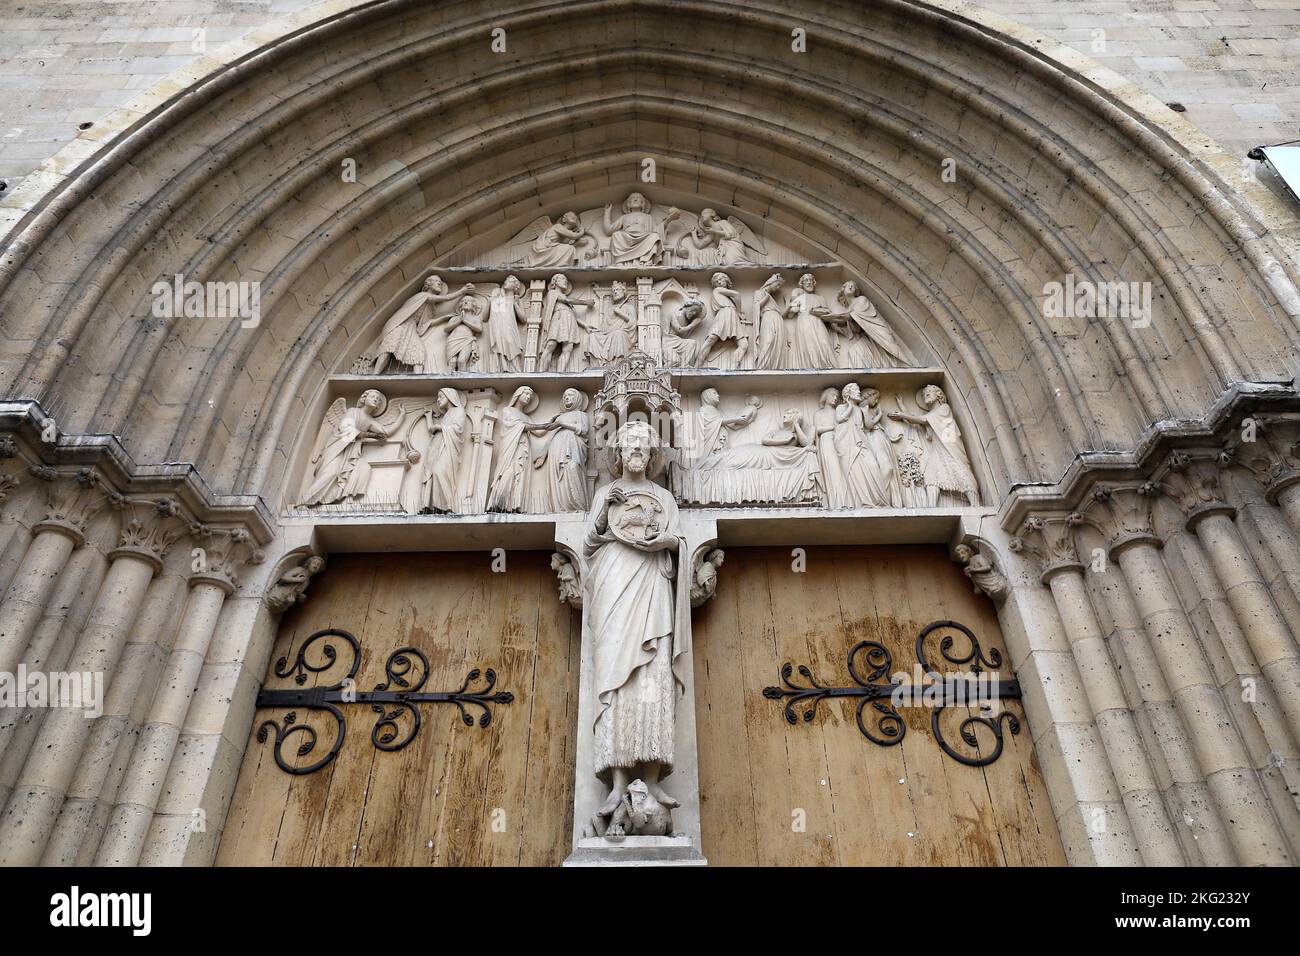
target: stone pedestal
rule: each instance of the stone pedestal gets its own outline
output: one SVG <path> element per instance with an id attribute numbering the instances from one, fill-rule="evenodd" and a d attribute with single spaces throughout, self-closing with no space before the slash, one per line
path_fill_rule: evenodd
<path id="1" fill-rule="evenodd" d="M 566 867 L 650 866 L 707 866 L 707 860 L 700 852 L 694 839 L 688 836 L 657 837 L 653 836 L 628 836 L 616 841 L 598 837 L 577 839 L 573 853 L 562 864 Z"/>

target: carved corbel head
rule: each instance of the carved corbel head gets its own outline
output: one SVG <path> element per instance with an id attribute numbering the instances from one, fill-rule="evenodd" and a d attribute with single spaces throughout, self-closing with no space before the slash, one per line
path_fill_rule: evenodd
<path id="1" fill-rule="evenodd" d="M 283 559 L 273 578 L 274 582 L 267 590 L 263 599 L 272 614 L 282 614 L 290 608 L 306 599 L 305 591 L 311 579 L 324 568 L 326 560 L 322 555 L 308 551 L 297 551 Z"/>
<path id="2" fill-rule="evenodd" d="M 999 567 L 994 549 L 981 538 L 972 537 L 953 547 L 953 558 L 963 566 L 963 573 L 971 580 L 975 593 L 982 593 L 999 605 L 1005 600 L 1009 592 L 1009 584 L 1006 576 Z M 1008 545 L 1016 551 L 1018 539 L 1013 539 Z"/>

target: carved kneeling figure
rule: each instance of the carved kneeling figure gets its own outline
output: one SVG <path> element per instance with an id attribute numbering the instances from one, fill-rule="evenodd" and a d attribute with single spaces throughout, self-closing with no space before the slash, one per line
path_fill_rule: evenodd
<path id="1" fill-rule="evenodd" d="M 610 840 L 617 840 L 629 835 L 650 836 L 669 836 L 673 834 L 671 814 L 671 807 L 661 802 L 652 795 L 644 781 L 637 779 L 630 783 L 623 798 L 610 816 L 607 825 L 599 812 L 593 819 L 593 826 L 596 833 Z"/>

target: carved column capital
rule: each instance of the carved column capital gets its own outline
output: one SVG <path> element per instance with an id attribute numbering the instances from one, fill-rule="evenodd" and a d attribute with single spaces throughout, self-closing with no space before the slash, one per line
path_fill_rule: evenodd
<path id="1" fill-rule="evenodd" d="M 1249 471 L 1265 491 L 1266 500 L 1275 504 L 1279 493 L 1300 482 L 1300 418 L 1272 414 L 1246 417 L 1226 440 L 1223 447 L 1225 468 L 1234 465 Z"/>
<path id="2" fill-rule="evenodd" d="M 51 530 L 70 536 L 78 548 L 85 543 L 85 533 L 90 520 L 107 504 L 119 502 L 123 497 L 108 487 L 100 474 L 91 468 L 83 468 L 74 473 L 65 473 L 44 465 L 33 465 L 28 469 L 34 477 L 47 483 L 47 507 L 45 515 L 34 527 L 34 531 Z"/>
<path id="3" fill-rule="evenodd" d="M 193 524 L 182 519 L 179 505 L 169 498 L 147 499 L 132 499 L 122 498 L 114 504 L 122 511 L 119 546 L 109 553 L 110 559 L 128 555 L 136 557 L 154 566 L 155 573 L 162 570 L 164 558 L 173 545 L 192 530 Z"/>
<path id="4" fill-rule="evenodd" d="M 194 524 L 188 529 L 194 545 L 192 557 L 190 582 L 191 587 L 201 583 L 213 584 L 229 594 L 240 588 L 238 573 L 245 565 L 259 565 L 265 558 L 264 552 L 257 548 L 248 531 L 243 528 L 216 528 L 201 524 Z"/>
<path id="5" fill-rule="evenodd" d="M 970 541 L 957 544 L 953 550 L 954 559 L 963 566 L 963 572 L 971 581 L 975 592 L 985 594 L 996 604 L 1000 604 L 1008 598 L 1009 584 L 1006 576 L 998 566 L 995 552 L 985 541 L 973 537 Z M 1012 539 L 1010 546 L 1014 551 L 1018 548 L 1019 539 Z"/>
<path id="6" fill-rule="evenodd" d="M 1157 481 L 1145 481 L 1135 485 L 1120 487 L 1101 485 L 1094 489 L 1087 506 L 1082 513 L 1090 523 L 1100 531 L 1107 540 L 1109 558 L 1114 559 L 1125 549 L 1135 544 L 1146 543 L 1158 548 L 1163 547 L 1163 540 L 1155 533 L 1152 518 L 1152 504 L 1162 492 L 1162 486 Z"/>
<path id="7" fill-rule="evenodd" d="M 1186 528 L 1193 532 L 1201 520 L 1213 514 L 1224 514 L 1233 519 L 1238 511 L 1224 499 L 1221 492 L 1220 471 L 1232 459 L 1222 451 L 1196 456 L 1179 450 L 1170 455 L 1167 464 L 1167 476 L 1164 489 L 1187 516 Z"/>
<path id="8" fill-rule="evenodd" d="M 1040 579 L 1046 585 L 1056 573 L 1072 569 L 1082 571 L 1083 565 L 1079 559 L 1075 539 L 1075 530 L 1087 521 L 1082 513 L 1076 511 L 1061 515 L 1032 515 L 1026 519 L 1021 535 L 1017 539 L 1019 550 L 1035 555 L 1041 564 Z"/>
<path id="9" fill-rule="evenodd" d="M 282 614 L 290 608 L 306 599 L 305 592 L 312 577 L 323 569 L 326 562 L 324 556 L 310 552 L 304 553 L 300 552 L 291 555 L 282 562 L 276 576 L 275 582 L 266 592 L 263 600 L 272 614 Z"/>

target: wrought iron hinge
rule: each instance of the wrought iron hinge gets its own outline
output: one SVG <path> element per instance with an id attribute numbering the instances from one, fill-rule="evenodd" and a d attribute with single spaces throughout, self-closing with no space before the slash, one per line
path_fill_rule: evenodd
<path id="1" fill-rule="evenodd" d="M 287 655 L 277 659 L 273 674 L 283 679 L 292 676 L 296 684 L 305 684 L 311 674 L 332 670 L 338 662 L 338 649 L 326 639 L 336 637 L 345 640 L 353 656 L 346 675 L 330 686 L 295 689 L 262 689 L 256 699 L 257 708 L 288 709 L 281 721 L 265 720 L 257 730 L 257 740 L 264 743 L 274 731 L 274 760 L 287 774 L 302 775 L 313 773 L 333 761 L 342 747 L 347 725 L 340 705 L 367 704 L 379 715 L 371 734 L 371 742 L 378 750 L 398 751 L 412 742 L 421 728 L 421 716 L 417 705 L 427 703 L 452 703 L 459 709 L 462 721 L 471 728 L 476 722 L 466 705 L 481 708 L 477 726 L 488 727 L 492 718 L 490 703 L 509 704 L 515 696 L 509 691 L 494 691 L 497 675 L 493 669 L 471 669 L 458 691 L 422 691 L 429 674 L 429 662 L 421 651 L 408 645 L 391 652 L 385 664 L 386 680 L 370 691 L 356 691 L 354 679 L 360 663 L 360 642 L 352 633 L 339 629 L 328 629 L 315 632 L 302 643 L 291 665 Z M 327 754 L 307 765 L 292 765 L 283 758 L 282 748 L 291 737 L 300 736 L 297 757 L 306 757 L 316 749 L 319 738 L 315 728 L 298 721 L 297 709 L 328 712 L 337 723 L 337 734 Z M 308 660 L 307 651 L 320 640 L 322 662 L 313 664 Z M 470 686 L 481 679 L 487 686 L 472 692 Z"/>
<path id="2" fill-rule="evenodd" d="M 802 712 L 802 720 L 809 723 L 816 715 L 818 703 L 827 698 L 857 698 L 856 722 L 861 735 L 880 746 L 895 746 L 903 740 L 907 728 L 897 709 L 901 706 L 919 706 L 931 708 L 931 728 L 936 741 L 945 754 L 965 765 L 981 767 L 995 762 L 1004 750 L 1003 721 L 1013 735 L 1019 733 L 1020 719 L 1007 711 L 994 713 L 1000 700 L 1021 698 L 1021 689 L 1017 679 L 1001 680 L 994 669 L 1002 666 L 1001 652 L 992 647 L 986 657 L 972 630 L 959 622 L 944 620 L 931 623 L 920 632 L 915 643 L 916 660 L 929 683 L 908 683 L 891 681 L 892 655 L 880 642 L 860 641 L 848 652 L 848 669 L 854 685 L 829 687 L 819 684 L 808 667 L 787 662 L 780 668 L 781 686 L 767 686 L 763 691 L 765 698 L 785 701 L 784 713 L 791 726 L 799 723 L 798 705 L 809 704 Z M 957 674 L 942 675 L 931 666 L 925 652 L 926 639 L 945 628 L 961 632 L 971 644 L 966 654 L 953 654 L 954 636 L 946 633 L 938 642 L 940 657 L 958 669 Z M 963 743 L 977 752 L 974 756 L 959 753 L 950 746 L 942 732 L 940 719 L 945 708 L 968 705 L 982 711 L 964 718 L 957 729 Z M 974 728 L 981 726 L 992 732 L 993 748 L 987 753 L 979 753 L 981 746 Z M 791 680 L 796 669 L 810 684 L 802 687 Z M 869 704 L 874 712 L 874 730 L 868 727 L 865 711 Z M 870 670 L 864 677 L 860 671 L 860 654 Z"/>

